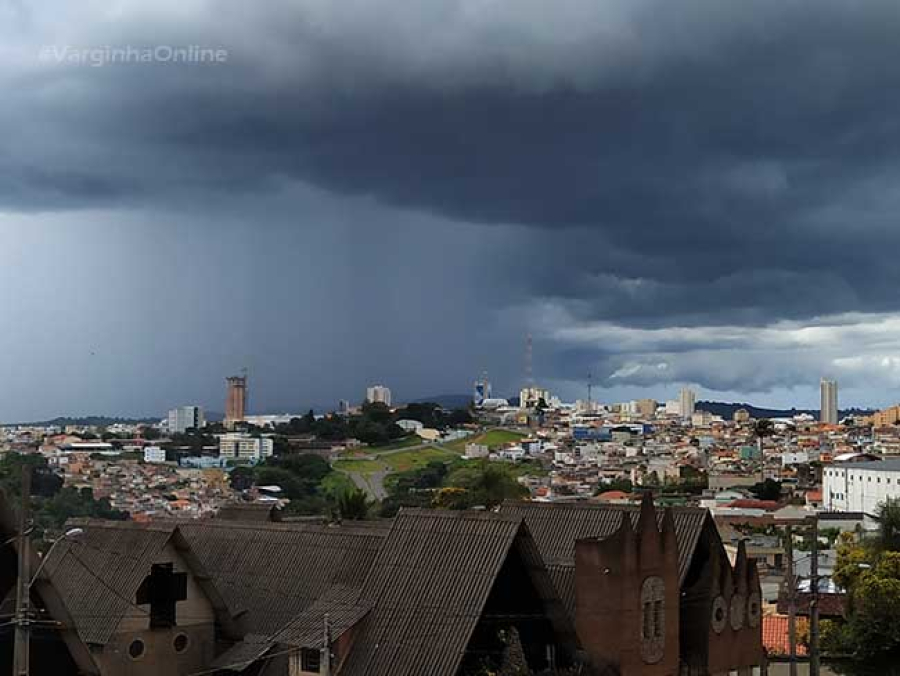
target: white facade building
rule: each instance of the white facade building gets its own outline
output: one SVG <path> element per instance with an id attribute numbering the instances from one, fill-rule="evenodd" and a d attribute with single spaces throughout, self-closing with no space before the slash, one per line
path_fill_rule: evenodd
<path id="1" fill-rule="evenodd" d="M 680 391 L 679 398 L 679 413 L 683 419 L 691 419 L 695 411 L 696 397 L 696 393 L 692 390 L 688 388 L 684 388 Z"/>
<path id="2" fill-rule="evenodd" d="M 155 463 L 153 464 L 164 463 L 166 460 L 166 454 L 163 448 L 156 446 L 148 446 L 144 448 L 144 461 L 147 463 Z"/>
<path id="3" fill-rule="evenodd" d="M 880 503 L 889 498 L 900 498 L 900 458 L 852 462 L 828 465 L 823 468 L 823 507 L 825 511 L 852 512 L 860 512 L 872 515 L 876 514 Z"/>
<path id="4" fill-rule="evenodd" d="M 199 429 L 205 426 L 205 417 L 203 409 L 197 406 L 183 406 L 168 411 L 168 430 L 170 434 L 173 433 L 183 434 L 189 429 Z"/>
<path id="5" fill-rule="evenodd" d="M 389 407 L 391 406 L 391 391 L 389 388 L 382 385 L 374 385 L 367 388 L 366 395 L 366 403 L 382 403 Z"/>
<path id="6" fill-rule="evenodd" d="M 274 444 L 272 438 L 260 437 L 253 437 L 249 435 L 238 433 L 229 433 L 220 437 L 219 444 L 219 456 L 231 459 L 240 459 L 256 461 L 272 456 L 274 451 Z"/>

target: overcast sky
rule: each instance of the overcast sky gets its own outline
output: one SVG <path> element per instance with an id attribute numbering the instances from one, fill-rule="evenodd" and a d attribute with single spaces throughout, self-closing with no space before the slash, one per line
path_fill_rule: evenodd
<path id="1" fill-rule="evenodd" d="M 384 382 L 399 400 L 470 391 L 473 378 L 486 369 L 500 394 L 511 394 L 523 383 L 525 335 L 534 334 L 534 378 L 569 400 L 584 396 L 587 373 L 592 373 L 597 399 L 672 398 L 684 383 L 698 388 L 702 398 L 817 407 L 820 377 L 839 379 L 842 405 L 885 405 L 900 400 L 900 9 L 897 0 L 758 0 L 742 4 L 717 0 L 266 0 L 0 0 L 0 422 L 67 414 L 156 415 L 177 404 L 197 403 L 222 411 L 225 376 L 249 368 L 253 411 L 293 411 L 361 398 L 367 383 Z M 217 62 L 173 63 L 172 50 L 195 46 L 223 51 Z M 149 61 L 108 63 L 104 49 L 153 50 Z"/>

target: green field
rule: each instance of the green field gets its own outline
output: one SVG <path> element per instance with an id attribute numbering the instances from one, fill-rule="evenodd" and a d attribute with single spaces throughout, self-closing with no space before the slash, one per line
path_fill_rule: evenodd
<path id="1" fill-rule="evenodd" d="M 400 440 L 400 441 L 384 446 L 374 446 L 364 449 L 367 452 L 374 455 L 379 455 L 384 453 L 420 445 L 421 445 L 425 442 L 417 435 L 411 435 Z"/>
<path id="2" fill-rule="evenodd" d="M 465 446 L 469 443 L 485 444 L 490 448 L 498 447 L 511 442 L 515 442 L 525 438 L 526 435 L 509 430 L 499 429 L 493 429 L 479 435 L 471 436 L 445 444 L 445 448 L 456 451 L 461 453 L 465 451 Z"/>
<path id="3" fill-rule="evenodd" d="M 348 475 L 335 471 L 325 477 L 320 484 L 322 491 L 328 495 L 336 497 L 355 488 L 355 485 Z"/>
<path id="4" fill-rule="evenodd" d="M 384 471 L 387 469 L 384 463 L 375 460 L 361 459 L 342 459 L 333 463 L 333 467 L 338 470 L 349 472 L 354 472 L 363 474 L 372 473 L 380 471 Z"/>
<path id="5" fill-rule="evenodd" d="M 421 449 L 395 453 L 382 457 L 383 461 L 391 466 L 392 472 L 402 472 L 421 468 L 434 461 L 448 462 L 458 458 L 458 454 L 454 452 L 435 447 L 429 447 Z"/>

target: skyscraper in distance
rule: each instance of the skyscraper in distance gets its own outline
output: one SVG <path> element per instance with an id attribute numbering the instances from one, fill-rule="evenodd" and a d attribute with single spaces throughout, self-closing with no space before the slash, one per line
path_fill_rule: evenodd
<path id="1" fill-rule="evenodd" d="M 200 429 L 205 426 L 205 418 L 203 409 L 198 406 L 183 406 L 178 408 L 170 410 L 168 414 L 168 429 L 169 433 L 176 433 L 183 434 L 189 429 Z"/>
<path id="2" fill-rule="evenodd" d="M 695 410 L 696 398 L 696 393 L 692 390 L 688 388 L 682 388 L 679 395 L 680 413 L 682 419 L 690 419 Z"/>
<path id="3" fill-rule="evenodd" d="M 226 427 L 233 427 L 235 423 L 244 420 L 246 411 L 247 381 L 246 376 L 233 376 L 226 378 L 227 386 L 225 418 L 225 423 Z"/>
<path id="4" fill-rule="evenodd" d="M 820 385 L 820 394 L 821 398 L 820 411 L 820 422 L 827 424 L 838 424 L 838 384 L 836 380 L 831 380 L 822 378 Z"/>
<path id="5" fill-rule="evenodd" d="M 382 403 L 389 407 L 390 407 L 392 398 L 391 391 L 388 387 L 381 385 L 374 385 L 367 388 L 366 397 L 366 403 Z"/>

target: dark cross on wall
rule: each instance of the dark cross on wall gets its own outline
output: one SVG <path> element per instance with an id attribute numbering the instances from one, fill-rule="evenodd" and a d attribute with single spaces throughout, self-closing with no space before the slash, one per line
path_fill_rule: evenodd
<path id="1" fill-rule="evenodd" d="M 187 573 L 174 573 L 174 564 L 170 563 L 152 565 L 150 574 L 143 581 L 136 594 L 136 604 L 150 604 L 150 628 L 168 628 L 176 625 L 176 603 L 187 599 Z"/>

